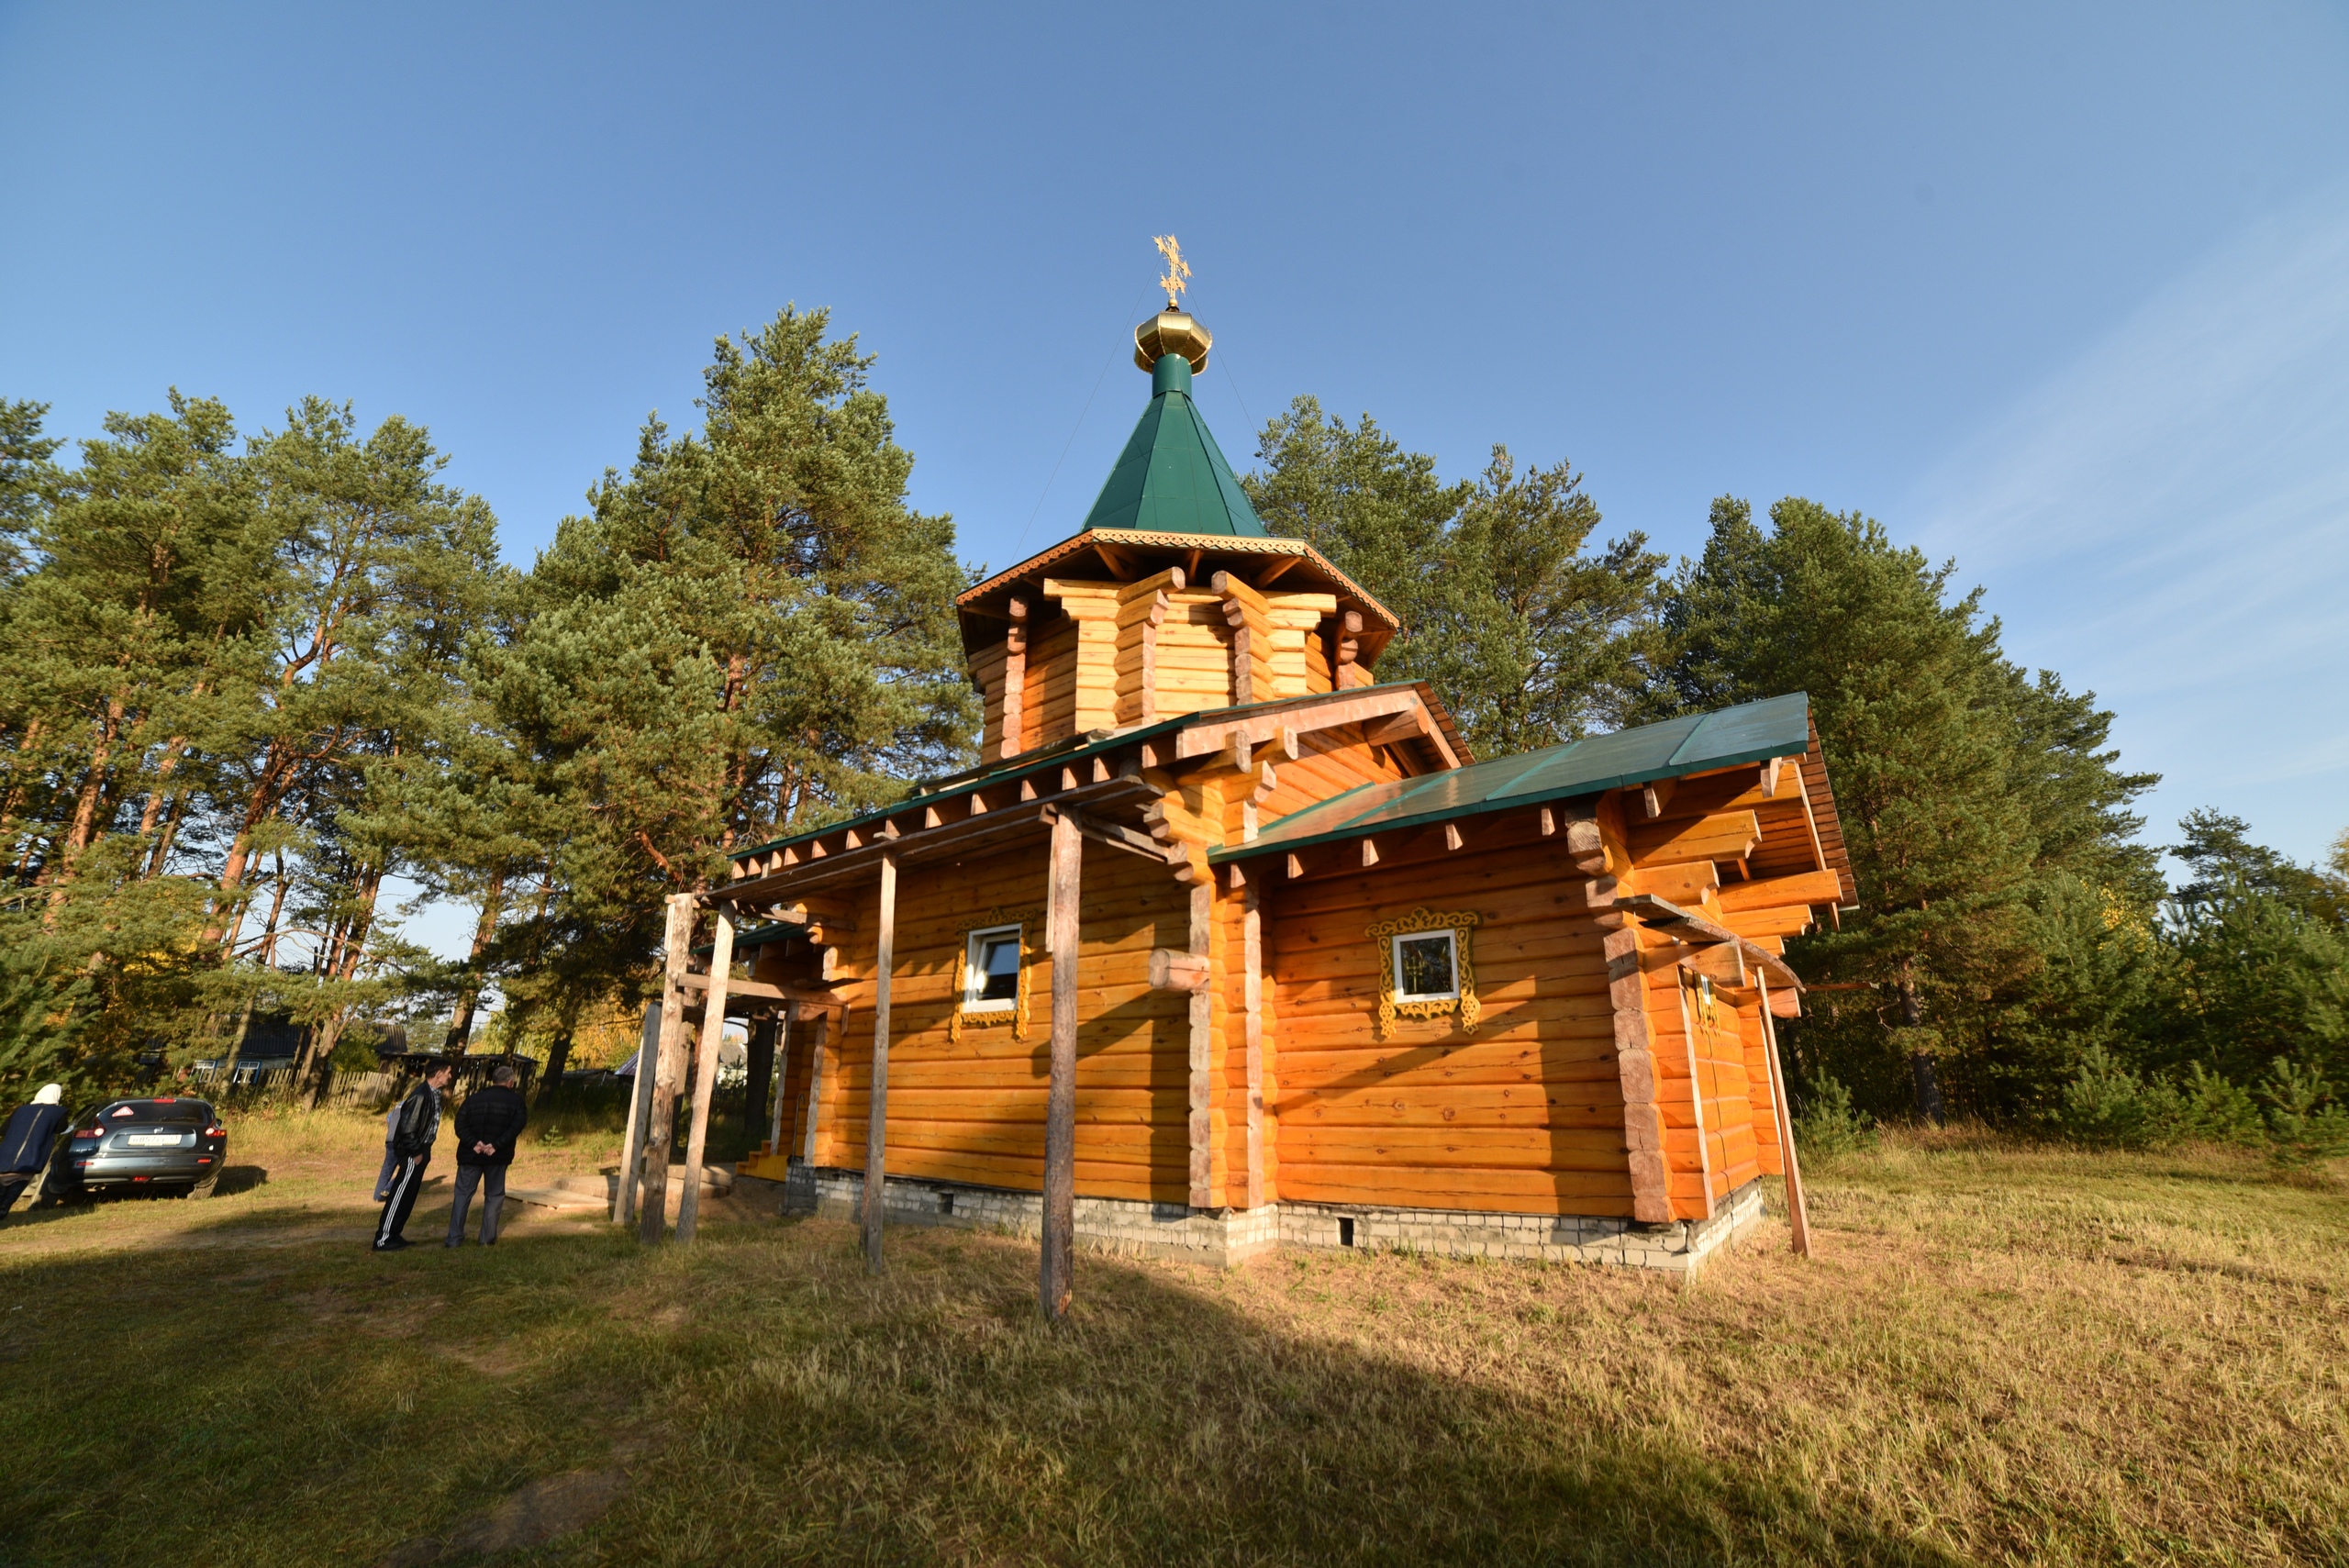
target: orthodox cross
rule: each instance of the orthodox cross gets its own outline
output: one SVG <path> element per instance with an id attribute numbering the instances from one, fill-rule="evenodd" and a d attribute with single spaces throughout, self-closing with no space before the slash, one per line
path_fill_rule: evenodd
<path id="1" fill-rule="evenodd" d="M 1192 270 L 1182 258 L 1177 239 L 1172 235 L 1154 238 L 1154 243 L 1166 262 L 1166 272 L 1159 281 L 1159 286 L 1166 292 L 1168 309 L 1179 308 L 1179 296 L 1186 288 Z"/>

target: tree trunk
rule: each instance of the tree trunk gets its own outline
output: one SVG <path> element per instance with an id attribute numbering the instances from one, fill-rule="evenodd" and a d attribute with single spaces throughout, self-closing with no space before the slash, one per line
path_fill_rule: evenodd
<path id="1" fill-rule="evenodd" d="M 106 794 L 111 749 L 124 708 L 119 697 L 109 701 L 106 718 L 102 721 L 83 784 L 78 795 L 75 811 L 59 856 L 43 929 L 53 929 L 57 909 L 65 896 L 76 858 L 95 838 L 100 801 Z"/>
<path id="2" fill-rule="evenodd" d="M 485 889 L 476 931 L 470 952 L 468 982 L 460 994 L 442 1054 L 462 1054 L 466 1050 L 482 991 L 481 960 L 495 935 L 500 914 L 505 878 L 502 873 L 493 877 Z"/>
<path id="3" fill-rule="evenodd" d="M 353 979 L 362 961 L 382 882 L 382 869 L 371 867 L 362 873 L 359 884 L 362 893 L 361 910 L 344 932 L 340 964 L 327 978 L 347 983 Z M 349 1006 L 338 1007 L 314 1037 L 317 1046 L 309 1072 L 306 1103 L 308 1108 L 317 1109 L 331 1080 L 331 1059 L 348 1018 Z"/>
<path id="4" fill-rule="evenodd" d="M 573 1043 L 573 1029 L 567 1024 L 559 1029 L 551 1045 L 536 1098 L 537 1105 L 547 1106 L 553 1085 L 559 1083 L 566 1068 Z"/>
<path id="5" fill-rule="evenodd" d="M 1911 1050 L 1910 1058 L 1916 1109 L 1921 1121 L 1939 1126 L 1944 1120 L 1933 1053 L 1926 1050 Z M 1904 1028 L 1912 1031 L 1922 1027 L 1921 1008 L 1913 975 L 1904 969 L 1897 984 Z"/>

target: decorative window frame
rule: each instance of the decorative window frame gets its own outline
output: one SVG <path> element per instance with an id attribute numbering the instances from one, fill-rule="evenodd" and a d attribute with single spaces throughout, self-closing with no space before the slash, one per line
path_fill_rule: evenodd
<path id="1" fill-rule="evenodd" d="M 1462 1031 L 1474 1035 L 1480 1020 L 1481 1006 L 1475 994 L 1471 932 L 1482 918 L 1475 911 L 1439 912 L 1421 906 L 1408 914 L 1375 923 L 1368 928 L 1365 934 L 1379 944 L 1380 984 L 1377 1017 L 1380 1037 L 1390 1034 L 1398 1017 L 1431 1018 L 1455 1013 Z M 1394 938 L 1445 930 L 1454 932 L 1457 996 L 1421 1001 L 1397 1001 Z"/>
<path id="2" fill-rule="evenodd" d="M 1024 1041 L 1029 1038 L 1029 1006 L 1031 988 L 1030 972 L 1036 951 L 1029 937 L 1043 917 L 1041 909 L 996 907 L 973 919 L 957 933 L 953 1007 L 949 1018 L 949 1041 L 959 1042 L 963 1029 L 1010 1026 L 1015 1040 Z M 968 1006 L 970 948 L 972 939 L 979 932 L 1015 926 L 1019 929 L 1019 956 L 1016 995 L 1010 1006 L 996 1006 L 975 1008 Z"/>

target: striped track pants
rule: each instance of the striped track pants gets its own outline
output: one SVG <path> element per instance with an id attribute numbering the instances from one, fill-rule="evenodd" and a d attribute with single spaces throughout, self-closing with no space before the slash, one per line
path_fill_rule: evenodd
<path id="1" fill-rule="evenodd" d="M 390 1241 L 404 1239 L 402 1232 L 414 1207 L 429 1155 L 405 1157 L 393 1180 L 373 1242 L 373 1250 L 384 1250 Z"/>

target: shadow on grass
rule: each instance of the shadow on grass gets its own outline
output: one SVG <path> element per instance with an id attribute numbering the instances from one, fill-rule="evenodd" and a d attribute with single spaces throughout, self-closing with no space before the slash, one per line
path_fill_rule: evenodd
<path id="1" fill-rule="evenodd" d="M 850 1227 L 815 1222 L 713 1225 L 696 1247 L 643 1252 L 612 1231 L 378 1258 L 343 1247 L 303 1247 L 225 1260 L 208 1289 L 106 1260 L 23 1258 L 6 1271 L 21 1311 L 6 1349 L 18 1430 L 44 1434 L 0 1479 L 0 1563 L 373 1562 L 401 1541 L 440 1533 L 535 1480 L 626 1462 L 629 1483 L 598 1522 L 534 1551 L 530 1562 L 1703 1562 L 1795 1561 L 1940 1564 L 1952 1559 L 1812 1495 L 1793 1475 L 1722 1462 L 1697 1447 L 1680 1410 L 1532 1382 L 1504 1387 L 1223 1300 L 1212 1276 L 1084 1254 L 1071 1322 L 1049 1330 L 1034 1318 L 1033 1246 L 965 1232 L 893 1231 L 889 1276 L 865 1277 Z M 1559 1273 L 1559 1298 L 1597 1309 L 1571 1273 Z"/>

